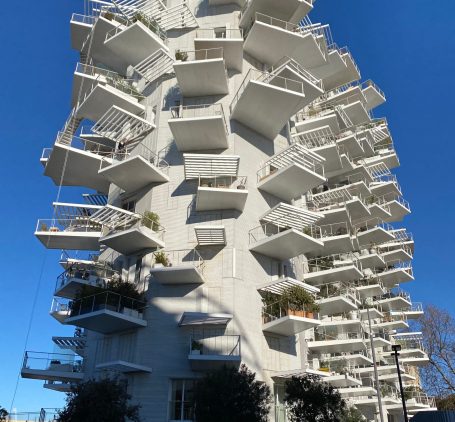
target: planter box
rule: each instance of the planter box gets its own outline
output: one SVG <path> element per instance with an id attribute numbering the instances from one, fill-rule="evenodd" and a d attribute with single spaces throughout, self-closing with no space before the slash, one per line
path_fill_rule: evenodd
<path id="1" fill-rule="evenodd" d="M 288 308 L 287 313 L 290 317 L 291 315 L 294 316 L 300 317 L 313 319 L 314 318 L 314 314 L 315 313 L 301 310 L 293 310 L 289 309 Z"/>

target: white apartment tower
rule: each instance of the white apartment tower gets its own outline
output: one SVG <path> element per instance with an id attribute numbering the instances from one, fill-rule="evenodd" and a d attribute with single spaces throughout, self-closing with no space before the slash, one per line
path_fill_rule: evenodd
<path id="1" fill-rule="evenodd" d="M 224 365 L 245 364 L 272 388 L 275 400 L 270 421 L 286 421 L 283 386 L 288 377 L 310 372 L 320 375 L 371 421 L 378 420 L 377 394 L 380 389 L 384 415 L 392 422 L 402 420 L 396 368 L 390 355 L 392 344 L 401 343 L 401 373 L 406 386 L 416 386 L 406 399 L 410 413 L 435 406 L 419 389 L 418 367 L 429 360 L 421 345 L 421 333 L 409 332 L 409 321 L 423 312 L 398 286 L 412 280 L 413 239 L 400 222 L 411 210 L 392 171 L 399 163 L 386 118 L 373 118 L 371 110 L 385 102 L 385 95 L 372 81 L 360 82 L 361 74 L 348 48 L 335 45 L 328 25 L 310 22 L 308 15 L 316 0 L 86 0 L 84 15 L 74 13 L 70 21 L 72 47 L 81 53 L 75 70 L 69 116 L 51 148 L 45 149 L 41 159 L 45 172 L 64 193 L 81 186 L 88 190 L 76 203 L 64 203 L 58 196 L 49 220 L 39 220 L 35 234 L 47 249 L 61 249 L 63 273 L 58 276 L 50 314 L 60 324 L 76 327 L 74 337 L 52 337 L 59 353 L 26 352 L 21 376 L 45 381 L 44 387 L 63 392 L 79 381 L 114 373 L 125 380 L 145 422 L 193 421 L 192 389 L 194 381 L 206 371 Z M 318 313 L 305 308 L 295 312 L 279 297 L 292 285 L 305 289 L 319 305 Z M 138 294 L 133 296 L 121 293 L 125 282 L 134 283 Z M 374 378 L 373 358 L 377 362 L 379 385 Z"/>

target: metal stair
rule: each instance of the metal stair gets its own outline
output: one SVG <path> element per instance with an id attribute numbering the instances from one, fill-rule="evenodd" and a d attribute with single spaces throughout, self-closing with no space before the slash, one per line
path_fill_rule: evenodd
<path id="1" fill-rule="evenodd" d="M 73 137 L 75 133 L 79 127 L 81 122 L 84 119 L 76 117 L 77 115 L 78 103 L 73 109 L 70 114 L 70 115 L 64 125 L 63 129 L 59 133 L 57 137 L 57 142 L 63 144 L 67 145 L 71 145 Z"/>

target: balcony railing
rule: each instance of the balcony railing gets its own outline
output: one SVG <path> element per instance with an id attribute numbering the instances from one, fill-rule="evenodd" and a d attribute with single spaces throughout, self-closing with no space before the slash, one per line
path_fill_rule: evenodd
<path id="1" fill-rule="evenodd" d="M 195 118 L 204 118 L 217 116 L 221 116 L 225 125 L 226 133 L 228 133 L 228 131 L 223 108 L 222 104 L 206 104 L 202 105 L 198 105 L 178 106 L 170 108 L 171 114 L 173 119 L 182 118 L 180 119 Z"/>
<path id="2" fill-rule="evenodd" d="M 75 373 L 79 373 L 83 372 L 83 363 L 81 359 L 77 359 L 74 354 L 53 353 L 26 351 L 24 356 L 23 365 L 23 369 L 27 369 L 47 371 L 53 371 Z"/>
<path id="3" fill-rule="evenodd" d="M 55 291 L 62 289 L 66 285 L 73 279 L 77 279 L 82 281 L 85 284 L 96 287 L 105 288 L 110 281 L 115 280 L 121 280 L 121 274 L 117 271 L 113 269 L 106 264 L 103 266 L 102 264 L 90 266 L 83 265 L 81 266 L 75 263 L 57 278 Z"/>
<path id="4" fill-rule="evenodd" d="M 174 57 L 182 62 L 187 62 L 207 60 L 216 59 L 224 59 L 224 53 L 222 47 L 218 47 L 216 48 L 205 49 L 191 50 L 177 50 Z"/>
<path id="5" fill-rule="evenodd" d="M 372 299 L 376 301 L 382 300 L 398 298 L 402 298 L 408 302 L 411 302 L 411 299 L 410 294 L 400 289 L 395 289 L 394 291 L 390 291 L 380 296 L 376 296 Z"/>
<path id="6" fill-rule="evenodd" d="M 146 307 L 146 303 L 144 301 L 123 296 L 117 293 L 108 291 L 77 299 L 69 303 L 69 317 L 75 317 L 91 313 L 102 310 L 107 310 L 123 314 L 137 318 L 143 319 L 143 313 Z"/>
<path id="7" fill-rule="evenodd" d="M 75 233 L 86 232 L 101 232 L 101 226 L 88 220 L 88 217 L 77 217 L 72 219 L 39 219 L 36 228 L 36 232 L 49 232 L 49 234 L 61 232 Z"/>
<path id="8" fill-rule="evenodd" d="M 196 30 L 196 39 L 202 38 L 203 39 L 243 39 L 243 29 L 229 29 L 225 28 L 221 29 L 207 28 L 200 28 Z"/>
<path id="9" fill-rule="evenodd" d="M 266 223 L 254 228 L 249 231 L 249 243 L 251 244 L 265 239 L 290 229 L 290 227 L 277 225 L 273 223 Z M 302 223 L 302 226 L 299 231 L 306 235 L 314 238 L 315 239 L 320 239 L 322 235 L 320 227 L 316 225 L 306 225 Z M 294 225 L 293 229 L 296 229 Z"/>
<path id="10" fill-rule="evenodd" d="M 333 254 L 328 256 L 309 259 L 308 264 L 309 271 L 310 273 L 328 270 L 331 269 L 338 269 L 347 266 L 355 266 L 361 270 L 361 266 L 356 257 L 351 253 L 345 253 L 343 254 Z M 323 229 L 324 225 L 320 227 Z"/>
<path id="11" fill-rule="evenodd" d="M 303 82 L 301 82 L 275 75 L 267 72 L 263 72 L 252 68 L 248 72 L 234 97 L 230 105 L 230 110 L 231 114 L 250 81 L 254 81 L 259 82 L 280 88 L 292 91 L 300 94 L 304 94 L 304 87 Z"/>
<path id="12" fill-rule="evenodd" d="M 331 334 L 323 333 L 325 332 L 315 331 L 312 341 L 327 341 L 350 340 L 368 340 L 368 334 L 361 331 Z"/>
<path id="13" fill-rule="evenodd" d="M 96 16 L 90 16 L 81 14 L 73 13 L 71 18 L 71 22 L 76 22 L 89 25 L 94 25 L 96 21 Z"/>
<path id="14" fill-rule="evenodd" d="M 168 251 L 162 250 L 154 253 L 155 257 L 157 253 L 164 253 L 167 262 L 165 264 L 161 263 L 164 267 L 177 267 L 180 265 L 191 264 L 197 269 L 202 272 L 205 267 L 205 262 L 197 249 L 184 249 L 180 250 L 174 250 Z"/>
<path id="15" fill-rule="evenodd" d="M 389 232 L 393 232 L 393 227 L 389 224 L 382 221 L 381 219 L 377 218 L 372 218 L 360 223 L 354 224 L 354 228 L 357 233 L 359 233 L 377 228 L 381 228 Z"/>
<path id="16" fill-rule="evenodd" d="M 144 25 L 151 31 L 157 35 L 166 45 L 168 41 L 166 33 L 156 20 L 141 13 L 138 13 L 133 19 L 124 23 L 129 26 L 137 22 L 141 22 Z M 107 41 L 115 36 L 124 30 L 126 28 L 123 26 L 118 26 L 107 33 L 105 41 Z"/>
<path id="17" fill-rule="evenodd" d="M 202 335 L 194 335 L 190 337 L 189 348 L 189 354 L 197 354 L 211 356 L 241 356 L 241 335 L 208 335 L 203 333 Z"/>
<path id="18" fill-rule="evenodd" d="M 326 299 L 338 297 L 343 297 L 354 303 L 360 302 L 359 296 L 358 292 L 353 285 L 345 283 L 331 283 L 329 284 L 325 284 L 318 286 L 321 291 L 317 294 L 319 298 Z"/>
<path id="19" fill-rule="evenodd" d="M 287 301 L 280 300 L 270 304 L 265 304 L 262 310 L 262 319 L 264 324 L 288 316 L 292 316 L 303 317 L 313 319 L 318 318 L 317 314 L 314 309 L 311 305 L 300 305 L 297 307 L 293 304 Z"/>
<path id="20" fill-rule="evenodd" d="M 199 176 L 198 181 L 198 186 L 203 188 L 226 189 L 232 189 L 245 190 L 247 187 L 247 176 L 227 176 L 219 175 L 221 176 L 207 177 Z"/>

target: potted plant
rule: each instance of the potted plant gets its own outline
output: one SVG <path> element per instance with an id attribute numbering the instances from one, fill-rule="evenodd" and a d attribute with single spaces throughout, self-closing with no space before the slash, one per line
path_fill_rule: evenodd
<path id="1" fill-rule="evenodd" d="M 330 370 L 329 363 L 326 361 L 320 361 L 319 367 L 319 371 L 326 372 L 330 372 Z"/>
<path id="2" fill-rule="evenodd" d="M 188 57 L 188 53 L 180 50 L 176 50 L 175 52 L 175 56 L 176 60 L 183 61 L 183 62 L 187 61 Z"/>
<path id="3" fill-rule="evenodd" d="M 41 223 L 40 225 L 40 229 L 38 230 L 43 231 L 48 231 L 48 227 L 46 223 Z"/>
<path id="4" fill-rule="evenodd" d="M 283 291 L 281 298 L 282 303 L 287 305 L 287 314 L 302 317 L 310 318 L 314 318 L 314 313 L 319 311 L 319 306 L 315 302 L 314 296 L 302 287 L 298 286 L 292 286 Z"/>
<path id="5" fill-rule="evenodd" d="M 159 229 L 159 222 L 160 220 L 159 215 L 151 211 L 148 211 L 143 214 L 142 221 L 142 225 L 154 231 L 158 231 Z"/>
<path id="6" fill-rule="evenodd" d="M 194 340 L 192 340 L 191 347 L 191 354 L 196 355 L 200 355 L 202 354 L 203 346 L 201 342 Z"/>
<path id="7" fill-rule="evenodd" d="M 162 251 L 160 251 L 155 253 L 155 259 L 154 268 L 166 267 L 170 266 L 169 260 L 167 255 Z"/>

